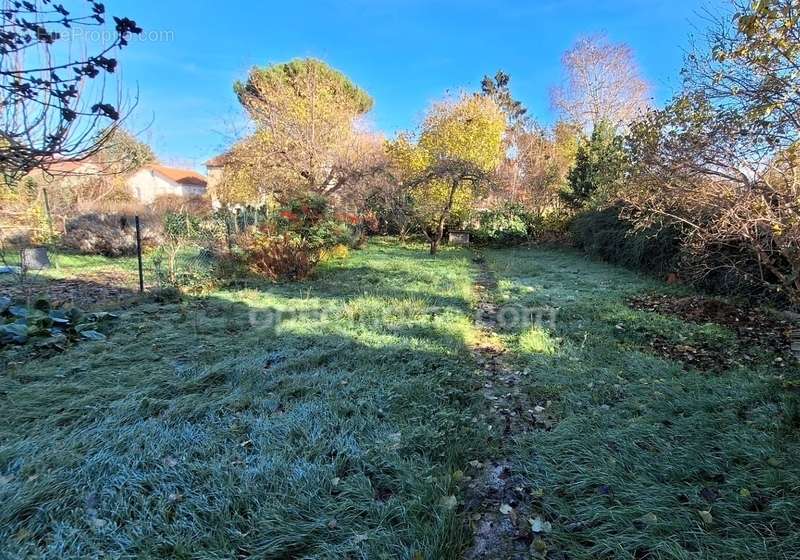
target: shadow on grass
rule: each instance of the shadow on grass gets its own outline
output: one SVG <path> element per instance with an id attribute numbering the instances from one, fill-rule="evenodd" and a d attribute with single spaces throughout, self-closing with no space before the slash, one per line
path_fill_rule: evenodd
<path id="1" fill-rule="evenodd" d="M 343 308 L 362 291 L 358 284 L 315 291 L 315 298 L 341 312 L 322 322 L 300 316 L 268 325 L 251 323 L 251 316 L 274 303 L 303 306 L 302 287 L 270 286 L 252 295 L 254 302 L 235 301 L 236 293 L 163 304 L 144 301 L 125 310 L 106 342 L 84 342 L 59 355 L 17 362 L 0 375 L 1 443 L 0 448 L 0 540 L 10 556 L 70 557 L 113 556 L 211 558 L 253 556 L 263 558 L 456 558 L 469 537 L 443 498 L 457 492 L 457 471 L 469 460 L 485 453 L 485 433 L 472 419 L 478 412 L 471 360 L 463 338 L 471 320 L 464 316 L 465 301 L 446 295 L 447 307 L 439 317 L 417 314 L 367 322 L 354 321 Z M 371 299 L 365 306 L 378 317 L 388 302 L 431 295 L 412 287 Z M 397 272 L 395 281 L 412 286 L 420 281 Z"/>

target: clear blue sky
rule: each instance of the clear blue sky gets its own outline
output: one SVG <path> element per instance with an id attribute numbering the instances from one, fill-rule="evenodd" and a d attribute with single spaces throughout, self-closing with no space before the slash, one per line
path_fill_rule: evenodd
<path id="1" fill-rule="evenodd" d="M 136 41 L 120 56 L 126 88 L 139 90 L 139 103 L 131 127 L 138 130 L 152 120 L 152 125 L 143 135 L 165 162 L 203 169 L 202 162 L 228 145 L 235 130 L 244 122 L 232 92 L 232 82 L 245 76 L 249 67 L 309 56 L 321 58 L 341 70 L 372 95 L 376 104 L 371 118 L 375 127 L 388 133 L 414 126 L 429 103 L 449 90 L 476 89 L 483 75 L 502 68 L 512 76 L 512 90 L 538 120 L 551 122 L 548 90 L 560 77 L 560 56 L 580 35 L 600 32 L 632 46 L 645 75 L 654 85 L 656 102 L 666 100 L 678 85 L 678 74 L 690 34 L 702 23 L 701 10 L 722 5 L 723 0 L 532 0 L 525 2 L 479 0 L 402 0 L 306 1 L 107 0 L 108 12 L 133 18 L 152 35 L 145 41 Z"/>

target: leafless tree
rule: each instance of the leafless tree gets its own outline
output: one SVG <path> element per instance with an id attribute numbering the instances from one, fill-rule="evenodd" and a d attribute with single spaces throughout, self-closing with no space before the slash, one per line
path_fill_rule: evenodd
<path id="1" fill-rule="evenodd" d="M 563 83 L 551 90 L 551 101 L 554 108 L 559 111 L 564 119 L 581 126 L 588 135 L 599 122 L 604 121 L 616 128 L 624 127 L 646 109 L 649 105 L 650 86 L 641 75 L 630 47 L 622 43 L 612 43 L 603 34 L 580 38 L 571 49 L 564 53 L 562 60 L 564 74 Z"/>
<path id="2" fill-rule="evenodd" d="M 708 38 L 708 44 L 689 56 L 684 71 L 686 90 L 664 110 L 654 111 L 631 127 L 630 150 L 634 166 L 627 197 L 640 224 L 661 220 L 681 225 L 687 232 L 688 272 L 701 279 L 721 274 L 735 275 L 750 284 L 778 293 L 800 306 L 800 108 L 797 77 L 800 70 L 800 12 L 796 0 L 767 0 L 755 3 L 739 0 L 733 3 L 734 18 L 727 14 L 715 17 Z"/>
<path id="3" fill-rule="evenodd" d="M 73 55 L 75 48 L 71 41 L 89 27 L 104 28 L 108 17 L 103 3 L 91 0 L 85 2 L 86 10 L 75 14 L 52 0 L 3 0 L 0 14 L 0 167 L 8 183 L 13 183 L 33 169 L 45 169 L 56 159 L 81 160 L 95 153 L 125 115 L 121 92 L 109 87 L 109 76 L 116 71 L 118 64 L 114 53 L 127 45 L 130 35 L 142 32 L 135 22 L 125 17 L 115 17 L 111 40 L 99 46 L 94 54 Z"/>

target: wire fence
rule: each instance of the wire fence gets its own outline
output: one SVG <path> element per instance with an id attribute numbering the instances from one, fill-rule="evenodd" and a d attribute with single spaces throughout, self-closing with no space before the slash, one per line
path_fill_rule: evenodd
<path id="1" fill-rule="evenodd" d="M 5 247 L 0 264 L 0 295 L 29 303 L 40 298 L 46 298 L 55 306 L 73 306 L 84 308 L 115 304 L 153 290 L 159 286 L 161 274 L 154 254 L 146 254 L 141 244 L 134 241 L 135 247 L 140 247 L 142 252 L 135 250 L 133 255 L 108 256 L 100 254 L 83 254 L 54 242 L 35 242 L 16 244 Z M 120 238 L 131 235 L 121 227 L 118 233 Z M 135 216 L 132 236 L 136 239 Z"/>
<path id="2" fill-rule="evenodd" d="M 36 202 L 17 212 L 0 208 L 0 296 L 30 302 L 43 296 L 56 306 L 70 305 L 85 308 L 115 304 L 143 294 L 160 294 L 179 284 L 202 282 L 209 273 L 213 256 L 234 251 L 239 234 L 266 221 L 266 209 L 245 208 L 233 211 L 211 212 L 209 208 L 194 208 L 185 200 L 173 205 L 181 209 L 169 208 L 139 207 L 141 215 L 121 205 L 111 206 L 107 212 L 82 212 L 67 208 L 52 207 L 44 190 Z"/>

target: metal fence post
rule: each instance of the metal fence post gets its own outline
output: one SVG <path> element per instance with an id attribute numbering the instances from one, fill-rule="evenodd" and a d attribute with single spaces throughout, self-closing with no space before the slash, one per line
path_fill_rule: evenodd
<path id="1" fill-rule="evenodd" d="M 139 286 L 139 292 L 140 294 L 144 292 L 143 270 L 142 251 L 141 234 L 140 223 L 140 219 L 137 214 L 135 217 L 136 240 L 136 244 L 138 264 Z"/>

